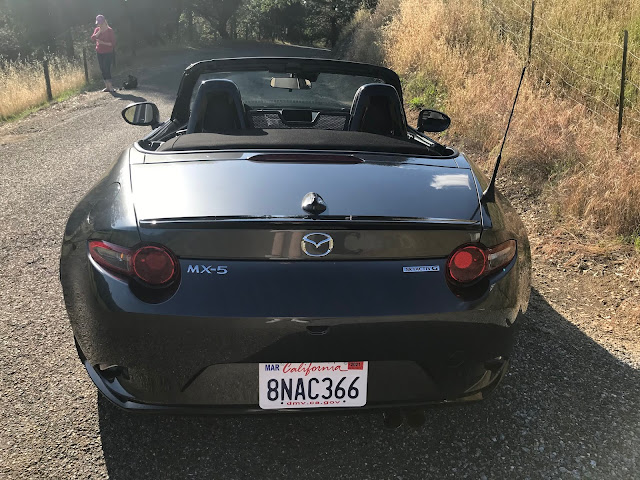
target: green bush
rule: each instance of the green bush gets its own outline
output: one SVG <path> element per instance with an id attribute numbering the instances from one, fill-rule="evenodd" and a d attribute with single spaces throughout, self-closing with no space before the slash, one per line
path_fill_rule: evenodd
<path id="1" fill-rule="evenodd" d="M 408 101 L 409 108 L 416 110 L 420 110 L 426 108 L 441 109 L 445 106 L 446 96 L 446 92 L 443 86 L 432 80 L 422 73 L 402 77 L 402 85 L 404 96 Z"/>

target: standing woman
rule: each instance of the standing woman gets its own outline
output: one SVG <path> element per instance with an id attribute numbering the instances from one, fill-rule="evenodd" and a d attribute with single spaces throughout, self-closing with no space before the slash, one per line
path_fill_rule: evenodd
<path id="1" fill-rule="evenodd" d="M 96 48 L 99 66 L 105 83 L 105 88 L 101 91 L 106 92 L 114 92 L 111 79 L 111 66 L 113 62 L 113 54 L 116 41 L 114 32 L 109 26 L 103 14 L 96 17 L 96 27 L 91 39 L 96 42 Z"/>

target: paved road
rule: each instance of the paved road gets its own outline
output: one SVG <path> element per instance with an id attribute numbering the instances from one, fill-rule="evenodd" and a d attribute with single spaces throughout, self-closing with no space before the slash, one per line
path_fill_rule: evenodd
<path id="1" fill-rule="evenodd" d="M 640 478 L 640 372 L 637 365 L 622 363 L 556 312 L 536 290 L 529 313 L 523 324 L 513 368 L 496 394 L 484 403 L 460 408 L 428 409 L 426 424 L 420 428 L 383 429 L 381 414 L 232 417 L 182 417 L 130 415 L 117 409 L 99 397 L 76 356 L 58 281 L 58 255 L 65 221 L 73 206 L 109 166 L 123 147 L 141 136 L 141 129 L 125 125 L 118 113 L 127 102 L 144 99 L 156 101 L 164 117 L 169 115 L 181 70 L 193 60 L 207 56 L 229 56 L 256 53 L 311 55 L 318 53 L 286 47 L 245 46 L 219 49 L 208 53 L 193 51 L 159 58 L 152 68 L 139 69 L 140 88 L 132 95 L 85 94 L 13 125 L 0 127 L 0 351 L 0 478 L 118 479 L 211 478 L 233 479 L 260 478 L 444 479 L 449 478 Z"/>

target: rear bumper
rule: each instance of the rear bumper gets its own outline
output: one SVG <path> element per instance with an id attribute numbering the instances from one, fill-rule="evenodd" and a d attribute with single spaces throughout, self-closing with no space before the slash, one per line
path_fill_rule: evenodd
<path id="1" fill-rule="evenodd" d="M 492 362 L 492 366 L 469 393 L 461 392 L 458 397 L 438 398 L 437 389 L 431 382 L 421 382 L 419 378 L 414 378 L 418 383 L 411 384 L 411 378 L 405 376 L 400 378 L 389 376 L 394 370 L 390 365 L 372 365 L 374 374 L 369 380 L 369 395 L 374 397 L 374 401 L 369 401 L 364 407 L 350 408 L 287 409 L 279 410 L 263 410 L 255 403 L 206 403 L 206 397 L 195 403 L 146 403 L 134 397 L 126 391 L 118 379 L 105 376 L 85 359 L 83 363 L 91 379 L 101 394 L 117 407 L 132 412 L 179 414 L 215 414 L 276 413 L 280 412 L 291 413 L 297 412 L 304 413 L 355 411 L 375 409 L 404 408 L 412 408 L 439 405 L 448 405 L 469 403 L 481 401 L 495 389 L 507 372 L 509 364 L 507 358 Z M 252 372 L 236 379 L 246 385 L 252 386 L 257 400 L 257 382 L 258 372 L 257 365 L 253 365 L 249 368 L 244 364 L 245 372 Z M 390 387 L 389 383 L 403 385 L 406 398 L 392 398 L 389 394 L 380 396 L 381 390 Z M 218 385 L 218 392 L 225 385 Z M 419 399 L 421 393 L 427 395 Z M 253 397 L 253 392 L 246 392 Z M 387 394 L 393 391 L 387 389 Z M 186 397 L 193 397 L 192 393 Z M 376 368 L 380 369 L 377 373 Z"/>
<path id="2" fill-rule="evenodd" d="M 313 334 L 308 328 L 295 326 L 296 332 L 281 335 L 273 343 L 243 358 L 231 357 L 227 363 L 216 363 L 198 367 L 193 360 L 200 358 L 179 342 L 173 342 L 164 349 L 167 354 L 157 357 L 157 362 L 149 362 L 148 357 L 153 348 L 143 354 L 139 350 L 127 356 L 110 357 L 117 362 L 89 362 L 78 345 L 79 355 L 96 387 L 111 401 L 122 408 L 139 411 L 234 413 L 259 412 L 258 363 L 289 362 L 367 360 L 369 364 L 367 408 L 382 408 L 437 404 L 458 403 L 481 400 L 497 386 L 507 369 L 513 345 L 516 326 L 509 327 L 435 322 L 396 322 L 332 326 L 324 335 Z M 204 348 L 206 336 L 205 341 L 194 349 Z"/>
<path id="3" fill-rule="evenodd" d="M 69 273 L 63 269 L 62 281 L 67 308 L 82 361 L 98 389 L 111 401 L 122 408 L 141 411 L 233 413 L 260 412 L 258 394 L 258 363 L 298 362 L 369 361 L 367 409 L 463 402 L 483 399 L 499 382 L 507 368 L 513 345 L 520 305 L 517 295 L 517 268 L 509 268 L 479 297 L 467 302 L 444 290 L 438 294 L 436 281 L 424 304 L 428 313 L 361 315 L 332 317 L 318 316 L 209 316 L 189 309 L 188 302 L 176 303 L 180 292 L 172 299 L 161 304 L 146 304 L 134 296 L 126 281 L 115 277 L 90 262 Z M 234 302 L 246 306 L 255 296 L 239 289 Z M 196 298 L 207 298 L 204 289 Z M 317 410 L 335 411 L 339 408 L 326 408 Z M 214 301 L 208 311 L 216 311 Z"/>

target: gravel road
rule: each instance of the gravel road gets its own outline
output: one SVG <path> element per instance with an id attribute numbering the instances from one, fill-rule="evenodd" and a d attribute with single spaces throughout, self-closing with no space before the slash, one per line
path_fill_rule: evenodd
<path id="1" fill-rule="evenodd" d="M 66 218 L 78 200 L 107 169 L 122 148 L 140 137 L 144 130 L 124 124 L 119 112 L 128 102 L 145 99 L 157 102 L 163 117 L 169 116 L 182 69 L 193 60 L 207 57 L 258 54 L 289 55 L 319 55 L 317 51 L 280 46 L 249 46 L 245 45 L 204 52 L 192 50 L 158 57 L 149 68 L 136 68 L 141 88 L 125 95 L 87 93 L 0 129 L 0 259 L 3 269 L 0 281 L 0 478 L 59 479 L 269 478 L 440 479 L 563 478 L 640 479 L 640 363 L 636 357 L 624 358 L 607 350 L 596 335 L 589 336 L 553 307 L 563 298 L 562 284 L 553 286 L 544 280 L 544 269 L 536 270 L 530 311 L 523 323 L 511 371 L 495 395 L 483 403 L 464 407 L 428 409 L 426 424 L 418 429 L 404 426 L 396 430 L 384 429 L 380 412 L 345 415 L 292 415 L 224 417 L 130 415 L 113 407 L 98 395 L 76 356 L 58 279 L 59 248 Z"/>

